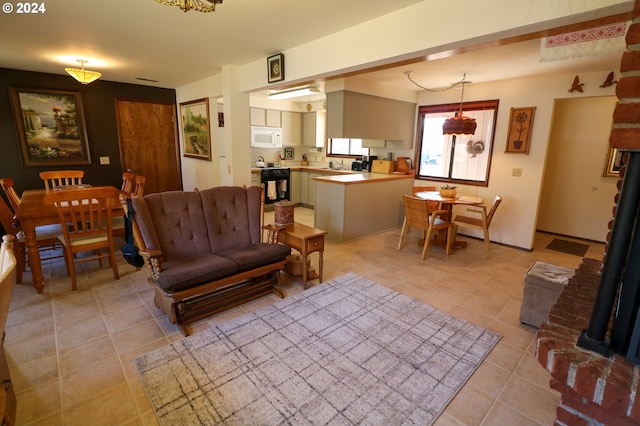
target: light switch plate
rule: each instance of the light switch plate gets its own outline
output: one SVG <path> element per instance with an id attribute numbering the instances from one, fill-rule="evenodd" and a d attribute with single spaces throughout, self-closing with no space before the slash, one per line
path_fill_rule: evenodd
<path id="1" fill-rule="evenodd" d="M 108 157 L 99 157 L 100 165 L 109 165 L 110 163 L 110 157 L 106 156 Z"/>
<path id="2" fill-rule="evenodd" d="M 522 169 L 520 168 L 513 168 L 512 171 L 512 176 L 517 177 L 521 177 L 522 175 Z"/>

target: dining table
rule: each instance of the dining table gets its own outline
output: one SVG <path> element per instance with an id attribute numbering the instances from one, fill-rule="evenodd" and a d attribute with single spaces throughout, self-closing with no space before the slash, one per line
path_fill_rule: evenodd
<path id="1" fill-rule="evenodd" d="M 453 220 L 453 206 L 458 205 L 477 206 L 482 205 L 484 201 L 482 198 L 473 196 L 457 194 L 453 197 L 445 197 L 441 195 L 439 191 L 421 191 L 414 194 L 417 197 L 431 201 L 434 201 L 440 203 L 442 209 L 447 211 L 447 213 L 443 219 L 449 221 Z M 462 248 L 467 246 L 467 241 L 454 241 L 451 247 Z"/>
<path id="2" fill-rule="evenodd" d="M 45 282 L 43 274 L 40 253 L 37 243 L 35 230 L 37 226 L 56 224 L 60 224 L 60 219 L 56 207 L 48 197 L 46 189 L 37 189 L 35 190 L 25 190 L 22 195 L 20 203 L 15 213 L 15 217 L 19 222 L 24 235 L 28 259 L 28 264 L 31 271 L 33 286 L 38 293 L 42 293 L 45 286 Z M 116 204 L 113 208 L 114 214 L 124 214 L 121 204 Z"/>

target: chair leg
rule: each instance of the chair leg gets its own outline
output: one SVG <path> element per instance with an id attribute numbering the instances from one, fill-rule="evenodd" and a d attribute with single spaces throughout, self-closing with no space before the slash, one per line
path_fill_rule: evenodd
<path id="1" fill-rule="evenodd" d="M 421 260 L 424 261 L 431 240 L 432 234 L 433 231 L 431 227 L 428 228 L 427 234 L 425 238 L 424 244 L 421 256 Z"/>
<path id="2" fill-rule="evenodd" d="M 65 262 L 67 266 L 68 274 L 70 276 L 72 287 L 72 291 L 77 290 L 77 284 L 75 266 L 73 255 L 73 253 L 65 248 Z"/>
<path id="3" fill-rule="evenodd" d="M 406 217 L 403 222 L 403 227 L 402 225 L 401 233 L 399 241 L 397 248 L 398 252 L 401 248 L 402 243 L 406 230 L 407 226 L 406 221 Z"/>
<path id="4" fill-rule="evenodd" d="M 23 245 L 17 242 L 13 246 L 14 250 L 14 254 L 16 258 L 16 283 L 21 285 L 22 281 L 23 273 L 26 269 L 26 252 Z"/>
<path id="5" fill-rule="evenodd" d="M 118 268 L 115 255 L 115 251 L 112 246 L 112 248 L 108 249 L 109 251 L 109 262 L 112 267 L 114 277 L 117 281 L 119 279 L 119 275 Z"/>
<path id="6" fill-rule="evenodd" d="M 489 232 L 487 228 L 485 228 L 487 227 L 483 228 L 484 236 L 485 247 L 487 254 L 490 250 L 490 241 Z"/>

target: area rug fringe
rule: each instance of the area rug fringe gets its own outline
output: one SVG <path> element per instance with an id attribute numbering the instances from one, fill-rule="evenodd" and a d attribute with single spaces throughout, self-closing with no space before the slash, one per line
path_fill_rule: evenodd
<path id="1" fill-rule="evenodd" d="M 161 425 L 225 425 L 336 424 L 425 425 L 433 423 L 501 338 L 499 334 L 457 318 L 358 275 L 350 273 L 276 302 L 253 313 L 247 314 L 134 359 L 133 363 Z"/>

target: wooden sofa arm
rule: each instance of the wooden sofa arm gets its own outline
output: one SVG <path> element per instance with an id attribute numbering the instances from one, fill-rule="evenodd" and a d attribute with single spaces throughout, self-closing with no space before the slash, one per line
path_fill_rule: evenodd
<path id="1" fill-rule="evenodd" d="M 282 230 L 286 229 L 286 226 L 281 225 L 277 225 L 273 223 L 270 224 L 266 225 L 263 225 L 262 229 L 267 231 L 266 243 L 271 244 L 277 244 L 278 242 L 278 233 Z"/>
<path id="2" fill-rule="evenodd" d="M 163 270 L 162 266 L 163 258 L 163 253 L 159 250 L 142 250 L 138 253 L 146 259 L 151 271 L 152 275 L 155 281 L 159 278 L 160 274 Z"/>

